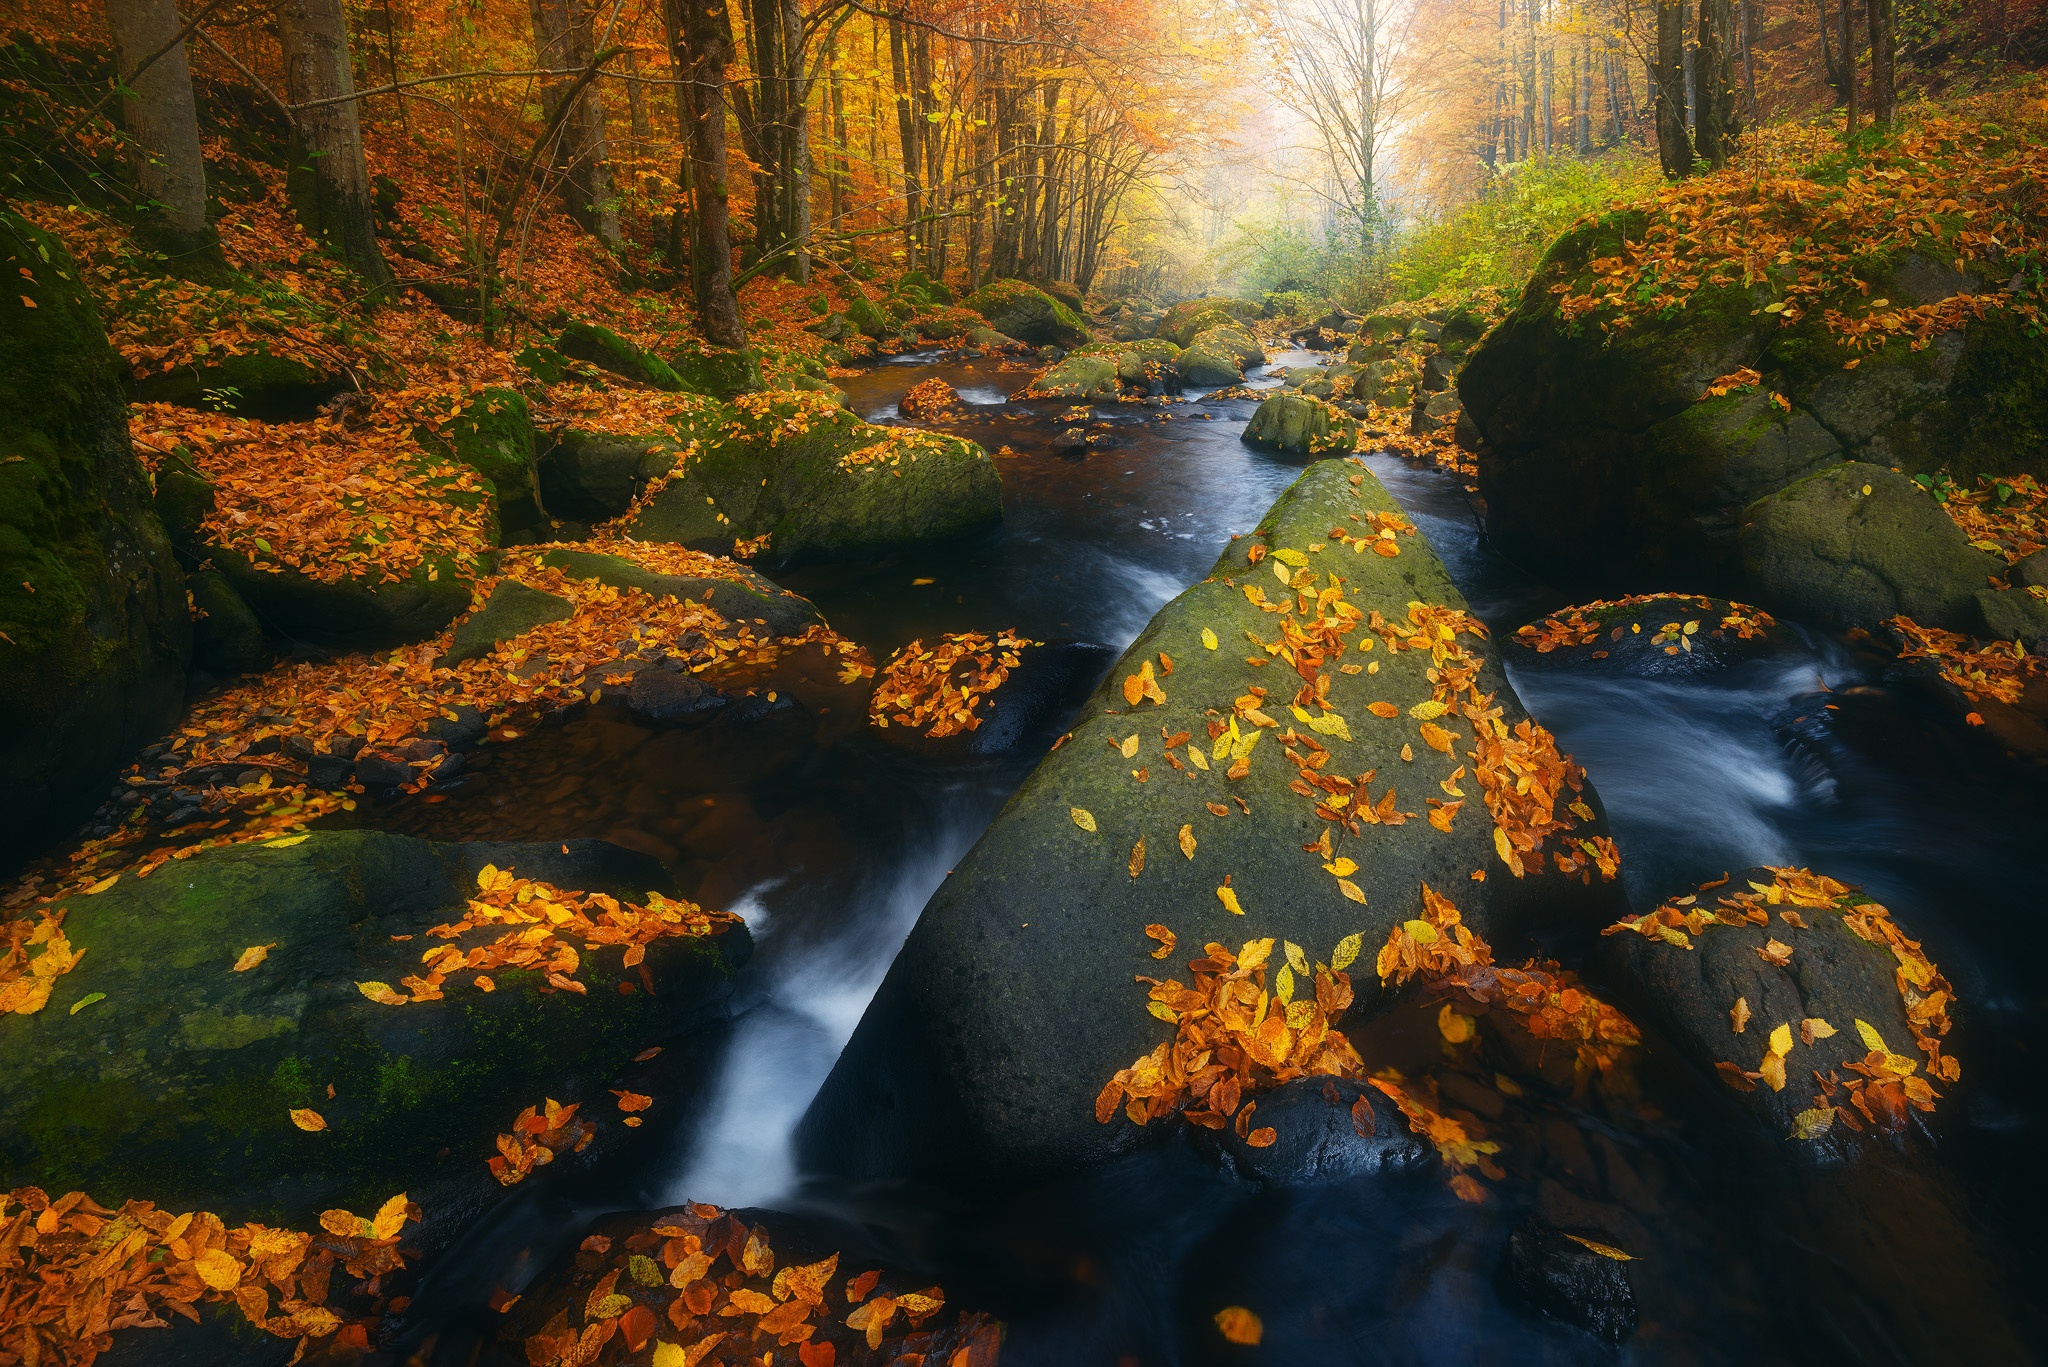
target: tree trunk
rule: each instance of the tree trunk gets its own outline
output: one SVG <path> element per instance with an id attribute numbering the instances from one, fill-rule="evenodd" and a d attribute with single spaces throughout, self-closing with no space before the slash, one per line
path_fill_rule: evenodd
<path id="1" fill-rule="evenodd" d="M 701 326 L 708 341 L 720 347 L 745 347 L 747 339 L 732 286 L 724 72 L 733 46 L 724 0 L 664 0 L 664 13 L 671 49 L 672 68 L 683 84 L 678 87 L 679 116 L 685 124 L 693 205 L 691 275 Z"/>
<path id="2" fill-rule="evenodd" d="M 1838 15 L 1838 34 L 1841 48 L 1843 80 L 1842 89 L 1846 111 L 1846 130 L 1849 136 L 1854 136 L 1859 126 L 1856 85 L 1856 55 L 1853 43 L 1852 0 L 1841 0 Z"/>
<path id="3" fill-rule="evenodd" d="M 616 250 L 622 243 L 601 99 L 596 82 L 590 82 L 574 98 L 576 103 L 562 121 L 553 156 L 564 202 L 572 217 L 608 247 Z M 530 0 L 536 59 L 543 68 L 565 74 L 540 78 L 544 116 L 551 121 L 559 111 L 565 92 L 594 57 L 590 0 Z"/>
<path id="4" fill-rule="evenodd" d="M 1834 90 L 1838 102 L 1846 97 L 1842 60 L 1831 36 L 1835 25 L 1830 8 L 1831 0 L 1816 0 L 1818 23 L 1819 43 L 1822 60 L 1824 80 Z"/>
<path id="5" fill-rule="evenodd" d="M 1865 0 L 1871 48 L 1870 108 L 1873 121 L 1880 124 L 1891 124 L 1896 112 L 1895 58 L 1896 54 L 1896 0 Z"/>
<path id="6" fill-rule="evenodd" d="M 131 82 L 120 101 L 130 163 L 137 186 L 152 203 L 152 226 L 176 251 L 211 250 L 215 240 L 207 218 L 207 189 L 190 71 L 184 43 L 180 41 Z M 174 0 L 108 0 L 107 13 L 119 74 L 129 74 L 178 35 L 183 26 Z"/>
<path id="7" fill-rule="evenodd" d="M 642 83 L 639 51 L 630 48 L 624 55 L 627 98 L 633 140 L 643 148 L 652 140 L 652 128 L 645 91 Z"/>
<path id="8" fill-rule="evenodd" d="M 1655 87 L 1655 112 L 1661 168 L 1666 176 L 1676 180 L 1690 174 L 1693 154 L 1682 103 L 1684 85 L 1683 54 L 1684 44 L 1682 0 L 1658 0 L 1656 52 L 1650 73 Z"/>
<path id="9" fill-rule="evenodd" d="M 284 52 L 287 98 L 298 110 L 289 186 L 302 225 L 329 251 L 349 262 L 376 290 L 390 287 L 393 278 L 374 234 L 373 199 L 363 151 L 346 26 L 340 0 L 283 0 L 277 10 Z"/>
<path id="10" fill-rule="evenodd" d="M 1722 168 L 1737 148 L 1741 127 L 1738 111 L 1734 60 L 1735 20 L 1732 0 L 1698 0 L 1697 53 L 1695 63 L 1698 92 L 1696 145 L 1698 154 L 1706 158 L 1714 169 Z"/>

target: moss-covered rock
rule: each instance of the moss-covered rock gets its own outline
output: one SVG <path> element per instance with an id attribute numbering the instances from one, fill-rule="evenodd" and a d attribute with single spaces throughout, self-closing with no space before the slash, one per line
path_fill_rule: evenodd
<path id="1" fill-rule="evenodd" d="M 486 863 L 562 886 L 640 898 L 666 881 L 658 864 L 601 842 L 447 845 L 361 831 L 315 833 L 286 848 L 255 846 L 205 852 L 147 879 L 128 878 L 95 897 L 69 900 L 63 930 L 86 954 L 37 1015 L 8 1019 L 0 1044 L 0 1181 L 86 1191 L 110 1205 L 130 1198 L 302 1226 L 328 1207 L 362 1208 L 480 1168 L 513 1115 L 544 1097 L 588 1101 L 639 1050 L 722 1015 L 734 968 L 751 948 L 742 926 L 709 938 L 663 937 L 648 948 L 645 965 L 654 993 L 610 951 L 585 953 L 578 975 L 588 995 L 550 989 L 539 971 L 498 969 L 493 993 L 451 976 L 443 999 L 392 1006 L 370 1001 L 356 985 L 418 974 L 431 926 L 459 919 Z M 270 945 L 267 959 L 246 972 L 231 971 L 245 946 Z M 291 1121 L 292 1108 L 316 1110 L 327 1128 L 307 1133 Z"/>
<path id="2" fill-rule="evenodd" d="M 457 628 L 440 663 L 451 666 L 488 654 L 499 644 L 548 623 L 567 620 L 575 614 L 575 604 L 568 599 L 509 579 L 498 582 L 483 605 L 467 617 Z"/>
<path id="3" fill-rule="evenodd" d="M 1756 502 L 1745 513 L 1739 541 L 1743 570 L 1762 604 L 1798 617 L 1845 626 L 1875 627 L 1891 616 L 1903 614 L 1924 625 L 1969 631 L 1978 625 L 1977 591 L 2005 568 L 2002 559 L 1971 547 L 1966 534 L 1929 495 L 1910 480 L 1883 467 L 1848 461 L 1806 478 Z"/>
<path id="4" fill-rule="evenodd" d="M 1358 432 L 1356 419 L 1318 398 L 1298 391 L 1285 391 L 1262 400 L 1242 435 L 1247 444 L 1290 454 L 1317 454 L 1348 453 L 1356 447 Z"/>
<path id="5" fill-rule="evenodd" d="M 1265 364 L 1266 356 L 1264 350 L 1246 329 L 1234 324 L 1220 324 L 1197 333 L 1188 349 L 1230 356 L 1241 369 Z"/>
<path id="6" fill-rule="evenodd" d="M 706 396 L 679 401 L 666 429 L 628 435 L 585 430 L 572 425 L 555 430 L 546 438 L 538 462 L 539 487 L 550 511 L 557 517 L 593 523 L 623 514 L 652 481 L 670 472 L 691 443 L 714 432 L 728 413 L 724 405 Z"/>
<path id="7" fill-rule="evenodd" d="M 1024 281 L 1005 279 L 990 282 L 963 301 L 963 306 L 983 317 L 994 330 L 1033 346 L 1051 345 L 1070 348 L 1087 343 L 1091 337 L 1085 322 L 1075 311 Z"/>
<path id="8" fill-rule="evenodd" d="M 321 403 L 350 388 L 348 379 L 322 370 L 302 360 L 276 356 L 260 345 L 239 355 L 218 354 L 202 362 L 190 362 L 134 380 L 128 389 L 135 402 L 161 402 L 231 413 L 266 421 L 302 420 L 312 416 Z"/>
<path id="9" fill-rule="evenodd" d="M 766 536 L 777 558 L 839 552 L 955 536 L 1001 518 L 1001 496 L 996 469 L 983 448 L 959 438 L 865 423 L 824 396 L 798 391 L 743 397 L 625 530 L 636 539 L 674 542 L 699 549 L 727 551 L 739 540 Z"/>
<path id="10" fill-rule="evenodd" d="M 224 575 L 216 571 L 203 571 L 187 576 L 187 587 L 193 611 L 194 665 L 217 675 L 239 674 L 260 668 L 271 657 L 260 620 Z"/>
<path id="11" fill-rule="evenodd" d="M 697 601 L 715 609 L 730 621 L 755 623 L 774 636 L 793 636 L 824 621 L 810 601 L 781 587 L 745 566 L 732 565 L 723 576 L 690 576 L 659 574 L 611 554 L 555 547 L 540 554 L 540 561 L 574 578 L 594 580 L 616 588 L 635 589 L 652 595 Z"/>
<path id="12" fill-rule="evenodd" d="M 450 456 L 478 471 L 490 481 L 497 508 L 501 535 L 508 537 L 530 536 L 545 533 L 550 524 L 540 493 L 536 460 L 536 435 L 526 398 L 515 389 L 492 386 L 478 392 L 440 431 L 422 428 L 415 433 L 421 444 L 446 451 Z"/>
<path id="13" fill-rule="evenodd" d="M 1114 356 L 1077 354 L 1068 356 L 1037 376 L 1017 397 L 1077 400 L 1112 400 L 1119 394 L 1118 362 Z"/>
<path id="14" fill-rule="evenodd" d="M 1642 237 L 1648 222 L 1634 211 L 1613 213 L 1570 230 L 1546 254 L 1517 307 L 1474 348 L 1456 384 L 1483 444 L 1478 467 L 1492 535 L 1515 558 L 1607 588 L 1696 587 L 1775 604 L 1745 579 L 1735 533 L 1747 504 L 1846 457 L 1913 473 L 1946 468 L 1964 486 L 1979 474 L 2048 473 L 2048 338 L 2027 336 L 2024 322 L 2002 308 L 1917 348 L 1898 338 L 1874 350 L 1852 350 L 1832 330 L 1821 300 L 1788 325 L 1770 310 L 1781 281 L 1700 286 L 1683 306 L 1608 331 L 1592 320 L 1569 322 L 1559 313 L 1559 295 L 1587 289 L 1590 262 Z M 1874 295 L 1916 306 L 1983 289 L 1981 284 L 1936 262 L 1909 255 L 1865 267 Z M 1744 387 L 1735 374 L 1746 367 L 1761 379 Z"/>
<path id="15" fill-rule="evenodd" d="M 473 580 L 449 557 L 437 557 L 397 579 L 320 579 L 294 570 L 255 563 L 234 549 L 211 545 L 206 560 L 220 572 L 272 633 L 341 649 L 380 649 L 432 637 L 467 609 Z"/>
<path id="16" fill-rule="evenodd" d="M 1518 881 L 1501 863 L 1469 755 L 1472 725 L 1454 712 L 1441 719 L 1455 737 L 1441 754 L 1408 710 L 1432 696 L 1430 650 L 1358 650 L 1370 629 L 1355 625 L 1342 655 L 1326 655 L 1329 705 L 1345 726 L 1290 710 L 1301 676 L 1246 662 L 1246 634 L 1278 641 L 1290 619 L 1253 604 L 1253 594 L 1291 610 L 1297 598 L 1275 583 L 1274 566 L 1301 578 L 1304 598 L 1339 618 L 1337 603 L 1408 626 L 1411 603 L 1463 607 L 1442 565 L 1418 537 L 1400 536 L 1398 556 L 1360 555 L 1330 533 L 1399 509 L 1360 463 L 1330 460 L 1313 465 L 1273 507 L 1252 537 L 1230 548 L 1207 577 L 1161 610 L 1078 714 L 1071 737 L 1041 763 L 929 903 L 799 1131 L 802 1161 L 825 1172 L 971 1185 L 1022 1183 L 1118 1155 L 1145 1138 L 1121 1113 L 1098 1125 L 1094 1100 L 1110 1077 L 1169 1037 L 1172 1029 L 1150 1015 L 1136 973 L 1172 978 L 1180 964 L 1155 962 L 1145 926 L 1159 922 L 1177 934 L 1184 961 L 1201 945 L 1279 935 L 1324 962 L 1346 935 L 1363 937 L 1354 983 L 1364 1011 L 1381 995 L 1370 965 L 1392 926 L 1421 914 L 1423 883 L 1446 894 L 1497 947 L 1537 920 L 1556 927 L 1569 906 L 1589 925 L 1618 909 L 1610 884 L 1590 890 L 1545 874 Z M 1375 774 L 1365 801 L 1419 814 L 1401 824 L 1362 824 L 1358 836 L 1317 813 L 1318 798 L 1284 751 L 1312 755 L 1302 736 L 1329 750 L 1328 773 Z M 1478 684 L 1511 729 L 1524 715 L 1498 664 L 1467 634 Z M 1446 832 L 1420 816 L 1459 767 L 1469 799 Z M 1124 682 L 1145 666 L 1167 701 L 1131 703 Z M 1327 830 L 1353 866 L 1333 875 L 1315 848 Z M 1166 753 L 1161 729 L 1195 738 Z M 1338 875 L 1355 879 L 1361 904 L 1339 887 Z M 1369 709 L 1376 701 L 1401 709 L 1385 720 Z M 1240 710 L 1258 703 L 1271 728 Z M 1379 666 L 1376 672 L 1341 673 L 1351 663 Z M 1572 835 L 1598 834 L 1597 819 Z M 1241 916 L 1217 892 L 1227 886 Z"/>
<path id="17" fill-rule="evenodd" d="M 1180 356 L 1178 366 L 1184 380 L 1189 384 L 1199 386 L 1225 386 L 1239 383 L 1243 378 L 1242 366 L 1231 350 L 1213 350 L 1198 344 L 1188 347 Z"/>
<path id="18" fill-rule="evenodd" d="M 751 349 L 718 348 L 695 342 L 670 354 L 669 363 L 687 391 L 728 399 L 764 387 L 759 355 Z"/>
<path id="19" fill-rule="evenodd" d="M 555 349 L 568 358 L 584 361 L 623 378 L 668 392 L 681 392 L 689 387 L 668 363 L 628 341 L 612 330 L 601 325 L 584 322 L 571 322 L 555 340 Z"/>
<path id="20" fill-rule="evenodd" d="M 17 864 L 91 810 L 116 768 L 171 725 L 181 707 L 191 643 L 182 572 L 151 504 L 148 479 L 134 457 L 120 382 L 121 366 L 61 241 L 0 209 L 0 251 L 11 285 L 0 297 L 0 716 L 0 868 Z"/>
<path id="21" fill-rule="evenodd" d="M 1190 345 L 1198 331 L 1215 324 L 1213 320 L 1198 325 L 1198 321 L 1211 312 L 1219 312 L 1232 319 L 1248 321 L 1259 316 L 1260 306 L 1252 301 L 1221 297 L 1206 297 L 1174 304 L 1160 316 L 1154 328 L 1154 335 L 1186 348 Z"/>

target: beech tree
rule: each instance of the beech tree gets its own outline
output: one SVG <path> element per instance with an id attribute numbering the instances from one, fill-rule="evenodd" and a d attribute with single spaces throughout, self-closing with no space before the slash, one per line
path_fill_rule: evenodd
<path id="1" fill-rule="evenodd" d="M 1698 0 L 1697 49 L 1695 60 L 1696 96 L 1695 150 L 1718 170 L 1736 149 L 1741 128 L 1738 112 L 1734 58 L 1737 38 L 1733 0 Z"/>
<path id="2" fill-rule="evenodd" d="M 130 164 L 137 187 L 149 198 L 156 227 L 175 251 L 208 248 L 214 240 L 207 216 L 207 190 L 190 69 L 176 0 L 107 0 L 107 14 L 118 70 L 125 82 L 120 96 Z"/>
<path id="3" fill-rule="evenodd" d="M 1655 52 L 1650 68 L 1655 88 L 1655 118 L 1661 167 L 1668 178 L 1682 178 L 1690 173 L 1694 153 L 1687 125 L 1684 97 L 1685 92 L 1684 15 L 1682 0 L 1657 0 Z"/>
<path id="4" fill-rule="evenodd" d="M 550 151 L 561 195 L 572 216 L 610 249 L 622 243 L 601 95 L 597 82 L 585 82 L 570 93 L 577 77 L 594 59 L 592 8 L 587 0 L 530 0 L 537 63 L 552 74 L 540 78 L 544 119 L 554 123 L 565 102 L 573 102 L 559 122 L 559 131 Z"/>
<path id="5" fill-rule="evenodd" d="M 733 288 L 730 235 L 729 178 L 726 138 L 726 85 L 724 73 L 732 52 L 732 35 L 725 0 L 664 0 L 664 18 L 673 70 L 678 81 L 677 112 L 687 150 L 682 177 L 690 203 L 690 277 L 705 338 L 717 346 L 738 348 L 747 343 Z"/>
<path id="6" fill-rule="evenodd" d="M 348 262 L 376 289 L 387 289 L 394 281 L 375 236 L 372 191 L 363 151 L 346 23 L 339 0 L 282 0 L 277 10 L 286 74 L 286 93 L 295 117 L 289 186 L 296 211 L 305 229 L 327 249 Z"/>

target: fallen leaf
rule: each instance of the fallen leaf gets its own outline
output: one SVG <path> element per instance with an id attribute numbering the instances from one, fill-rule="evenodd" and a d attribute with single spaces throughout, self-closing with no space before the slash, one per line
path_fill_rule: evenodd
<path id="1" fill-rule="evenodd" d="M 1070 807 L 1070 815 L 1074 825 L 1087 832 L 1094 833 L 1097 829 L 1096 821 L 1091 812 L 1078 807 Z"/>
<path id="2" fill-rule="evenodd" d="M 617 1107 L 621 1112 L 630 1113 L 644 1111 L 651 1106 L 653 1098 L 647 1095 L 619 1089 L 609 1089 L 617 1099 Z"/>
<path id="3" fill-rule="evenodd" d="M 233 966 L 232 972 L 247 972 L 266 960 L 269 950 L 276 947 L 276 942 L 271 944 L 247 947 L 241 954 Z"/>
<path id="4" fill-rule="evenodd" d="M 1260 1343 L 1263 1335 L 1262 1322 L 1256 1314 L 1245 1307 L 1232 1305 L 1217 1313 L 1213 1318 L 1224 1338 L 1231 1343 L 1246 1346 L 1255 1346 Z"/>
<path id="5" fill-rule="evenodd" d="M 1178 841 L 1181 851 L 1186 859 L 1192 860 L 1198 845 L 1190 824 L 1184 824 L 1180 829 L 1178 835 Z"/>
<path id="6" fill-rule="evenodd" d="M 298 1108 L 289 1110 L 289 1116 L 293 1124 L 302 1131 L 313 1132 L 325 1131 L 328 1127 L 326 1121 L 320 1114 L 310 1108 Z"/>
<path id="7" fill-rule="evenodd" d="M 1616 1247 L 1578 1235 L 1566 1232 L 1566 1237 L 1599 1255 L 1617 1261 L 1634 1261 L 1633 1256 Z"/>
<path id="8" fill-rule="evenodd" d="M 1234 889 L 1228 886 L 1221 886 L 1216 889 L 1216 893 L 1226 910 L 1235 915 L 1243 915 L 1244 913 Z"/>
<path id="9" fill-rule="evenodd" d="M 1141 875 L 1145 866 L 1146 853 L 1144 840 L 1141 836 L 1135 844 L 1129 857 L 1128 866 L 1130 875 L 1134 880 Z"/>
<path id="10" fill-rule="evenodd" d="M 1739 997 L 1729 1012 L 1733 1033 L 1743 1033 L 1751 1016 L 1751 1012 L 1745 997 Z"/>
<path id="11" fill-rule="evenodd" d="M 1145 934 L 1160 942 L 1158 948 L 1151 952 L 1151 957 L 1157 960 L 1162 960 L 1172 955 L 1177 943 L 1177 938 L 1172 930 L 1161 924 L 1154 923 L 1145 926 Z"/>

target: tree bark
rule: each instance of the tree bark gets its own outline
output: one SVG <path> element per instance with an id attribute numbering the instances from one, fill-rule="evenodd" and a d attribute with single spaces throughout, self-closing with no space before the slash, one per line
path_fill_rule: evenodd
<path id="1" fill-rule="evenodd" d="M 1896 54 L 1896 0 L 1865 0 L 1871 48 L 1870 107 L 1873 122 L 1890 125 L 1896 112 L 1895 58 Z"/>
<path id="2" fill-rule="evenodd" d="M 152 201 L 154 224 L 169 245 L 180 250 L 209 249 L 215 240 L 207 218 L 207 190 L 190 69 L 184 43 L 179 41 L 132 81 L 120 104 L 129 160 L 137 186 Z M 130 73 L 184 29 L 174 0 L 107 0 L 107 15 L 118 73 Z"/>
<path id="3" fill-rule="evenodd" d="M 812 221 L 811 196 L 812 173 L 809 128 L 809 89 L 800 0 L 780 0 L 783 56 L 782 77 L 784 83 L 782 161 L 778 169 L 782 180 L 783 230 L 785 241 L 794 245 L 787 274 L 800 284 L 810 281 L 811 255 L 809 243 Z"/>
<path id="4" fill-rule="evenodd" d="M 561 193 L 570 215 L 608 247 L 616 250 L 622 243 L 601 97 L 596 82 L 590 82 L 577 93 L 554 148 L 553 165 L 560 178 Z M 544 117 L 553 120 L 577 74 L 590 64 L 594 53 L 591 9 L 588 0 L 530 0 L 536 59 L 543 68 L 566 74 L 540 78 Z"/>
<path id="5" fill-rule="evenodd" d="M 289 186 L 302 225 L 328 250 L 348 262 L 376 289 L 387 289 L 394 280 L 374 234 L 373 198 L 362 145 L 347 29 L 339 0 L 284 0 L 277 9 L 285 62 L 287 100 L 298 109 Z"/>
<path id="6" fill-rule="evenodd" d="M 1735 19 L 1732 0 L 1698 0 L 1697 52 L 1695 62 L 1698 100 L 1696 142 L 1697 151 L 1714 169 L 1722 168 L 1737 148 L 1741 130 L 1734 63 Z"/>
<path id="7" fill-rule="evenodd" d="M 1685 80 L 1683 51 L 1684 45 L 1682 0 L 1658 0 L 1657 11 L 1656 49 L 1651 74 L 1655 87 L 1655 115 L 1661 167 L 1666 176 L 1677 180 L 1691 174 L 1693 154 L 1682 101 Z"/>
<path id="8" fill-rule="evenodd" d="M 646 95 L 641 79 L 639 51 L 629 49 L 624 56 L 627 98 L 631 131 L 634 141 L 643 147 L 652 140 L 652 128 Z"/>
<path id="9" fill-rule="evenodd" d="M 700 322 L 708 342 L 721 347 L 745 347 L 747 339 L 732 286 L 724 73 L 733 46 L 724 0 L 663 0 L 674 71 L 684 84 L 678 87 L 679 116 L 685 123 L 693 204 L 691 274 Z"/>
<path id="10" fill-rule="evenodd" d="M 1846 132 L 1853 137 L 1859 126 L 1856 85 L 1856 55 L 1853 43 L 1852 0 L 1840 0 L 1838 32 L 1841 50 L 1843 78 L 1842 91 L 1846 108 Z"/>

